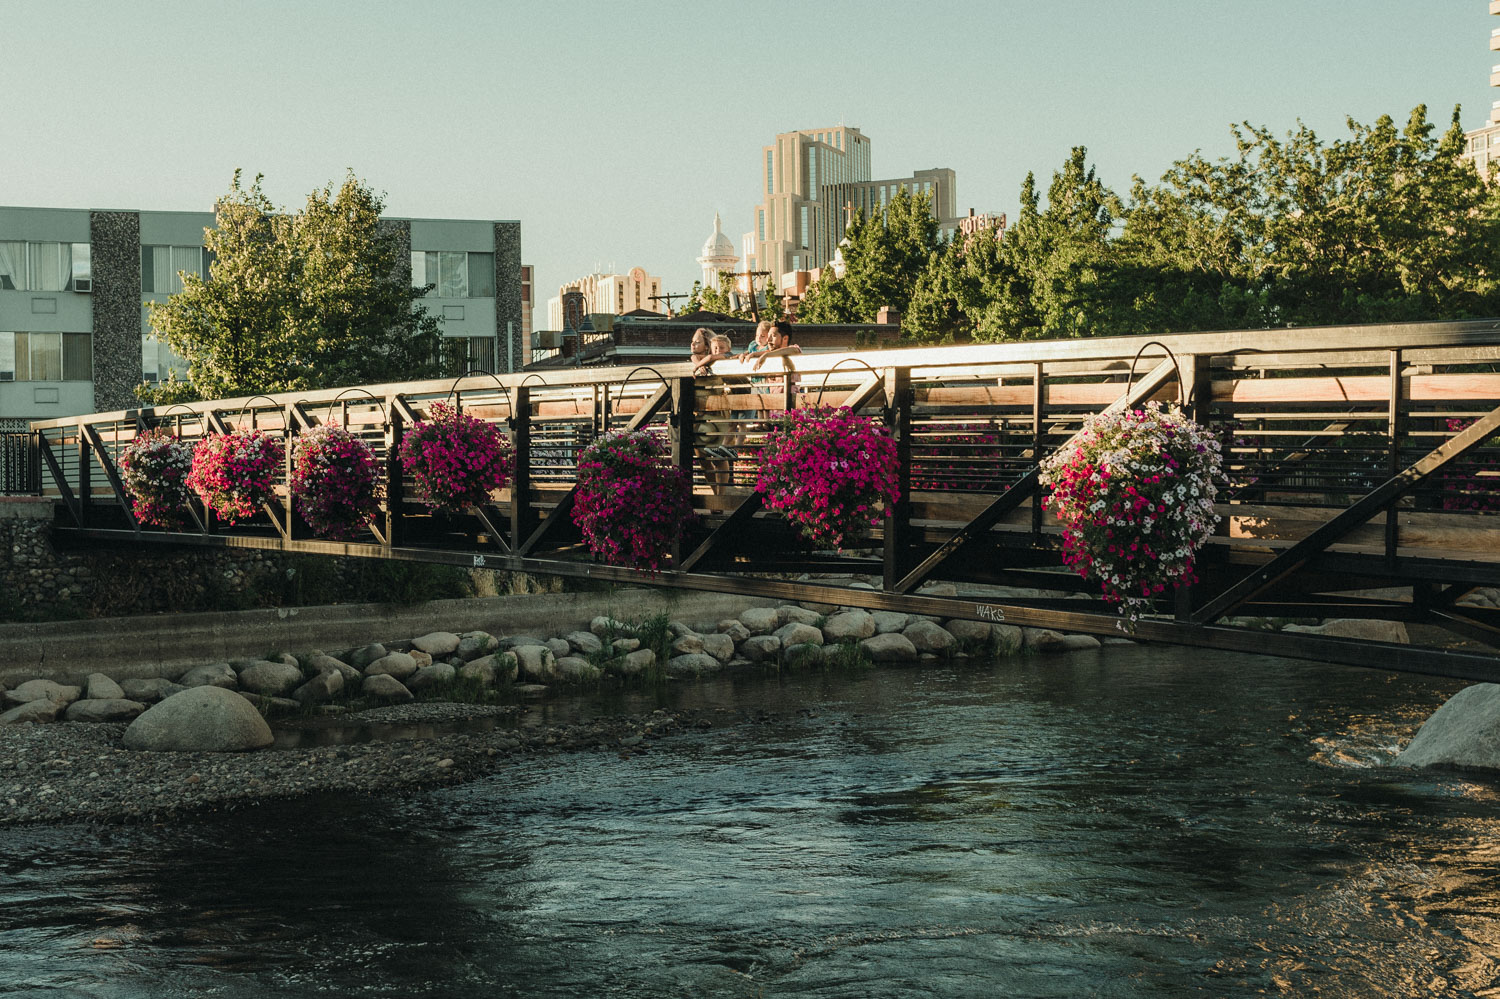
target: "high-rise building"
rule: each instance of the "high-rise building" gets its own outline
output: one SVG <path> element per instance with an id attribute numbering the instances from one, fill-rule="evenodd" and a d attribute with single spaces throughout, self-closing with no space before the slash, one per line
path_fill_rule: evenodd
<path id="1" fill-rule="evenodd" d="M 1482 176 L 1489 176 L 1491 165 L 1500 160 L 1500 100 L 1492 102 L 1489 120 L 1483 127 L 1466 133 L 1467 144 L 1464 158 L 1472 160 Z M 1500 64 L 1492 65 L 1489 79 L 1491 87 L 1500 87 Z M 1489 45 L 1491 51 L 1500 51 L 1500 28 L 1492 29 Z M 1489 7 L 1491 15 L 1500 15 L 1500 0 L 1490 0 Z"/>
<path id="2" fill-rule="evenodd" d="M 659 277 L 650 275 L 641 267 L 634 267 L 626 274 L 612 274 L 594 273 L 564 284 L 556 297 L 548 300 L 548 330 L 561 330 L 565 328 L 563 309 L 563 295 L 575 289 L 585 296 L 586 312 L 620 315 L 637 310 L 660 312 L 665 311 L 653 297 L 660 295 L 661 282 Z"/>

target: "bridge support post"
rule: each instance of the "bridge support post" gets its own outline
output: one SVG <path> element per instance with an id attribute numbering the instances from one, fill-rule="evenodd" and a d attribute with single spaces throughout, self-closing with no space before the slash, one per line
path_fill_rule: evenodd
<path id="1" fill-rule="evenodd" d="M 1201 425 L 1207 426 L 1211 417 L 1212 400 L 1211 355 L 1191 354 L 1182 358 L 1180 375 L 1184 414 Z M 1188 583 L 1176 588 L 1174 596 L 1174 618 L 1185 623 L 1191 619 L 1195 602 L 1195 584 Z"/>
<path id="2" fill-rule="evenodd" d="M 883 589 L 889 592 L 894 590 L 910 569 L 910 476 L 913 394 L 910 383 L 910 368 L 891 368 L 885 374 L 886 424 L 895 442 L 897 451 L 897 500 L 886 511 L 884 524 Z"/>
<path id="3" fill-rule="evenodd" d="M 692 376 L 671 381 L 672 413 L 670 435 L 671 461 L 685 476 L 691 485 L 694 475 L 696 383 Z M 679 532 L 674 540 L 672 548 L 672 559 L 674 567 L 683 565 L 684 554 L 692 550 L 683 534 Z"/>
<path id="4" fill-rule="evenodd" d="M 511 487 L 511 546 L 514 550 L 527 539 L 536 526 L 536 517 L 530 502 L 531 480 L 531 419 L 530 390 L 523 386 L 511 390 L 510 397 L 514 408 L 510 425 L 514 457 Z"/>
<path id="5" fill-rule="evenodd" d="M 385 496 L 384 542 L 387 548 L 399 546 L 405 542 L 405 535 L 402 512 L 404 499 L 404 485 L 399 454 L 404 435 L 405 421 L 402 412 L 401 399 L 398 394 L 387 401 L 384 442 L 386 450 L 385 473 Z"/>
<path id="6" fill-rule="evenodd" d="M 80 419 L 77 426 L 76 447 L 79 481 L 78 504 L 78 516 L 79 526 L 86 528 L 91 526 L 92 489 L 91 482 L 92 458 L 85 428 L 84 421 Z"/>

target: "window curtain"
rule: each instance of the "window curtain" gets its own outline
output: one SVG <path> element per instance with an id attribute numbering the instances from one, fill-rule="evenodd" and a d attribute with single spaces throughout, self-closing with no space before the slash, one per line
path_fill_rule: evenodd
<path id="1" fill-rule="evenodd" d="M 172 288 L 173 282 L 171 263 L 171 247 L 164 245 L 154 245 L 150 247 L 152 261 L 153 287 L 149 289 L 151 293 L 169 293 L 175 290 L 180 290 L 180 281 L 176 289 Z"/>
<path id="2" fill-rule="evenodd" d="M 183 247 L 174 245 L 171 249 L 171 293 L 180 293 L 183 289 L 183 285 L 181 271 L 201 277 L 202 257 L 202 248 L 195 246 Z"/>
<path id="3" fill-rule="evenodd" d="M 440 269 L 438 296 L 445 298 L 468 298 L 467 257 L 466 252 L 441 251 L 438 253 Z"/>
<path id="4" fill-rule="evenodd" d="M 27 280 L 26 253 L 26 243 L 17 241 L 0 241 L 0 276 L 7 278 L 10 286 L 17 290 L 30 290 Z"/>
<path id="5" fill-rule="evenodd" d="M 67 243 L 48 243 L 29 243 L 32 268 L 31 289 L 39 291 L 64 291 L 68 289 L 71 279 L 71 245 Z"/>

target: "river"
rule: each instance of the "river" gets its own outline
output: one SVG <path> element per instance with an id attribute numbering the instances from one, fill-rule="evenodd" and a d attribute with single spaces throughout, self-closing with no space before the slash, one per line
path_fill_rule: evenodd
<path id="1" fill-rule="evenodd" d="M 157 827 L 23 827 L 0 830 L 0 995 L 117 997 L 872 996 L 1493 996 L 1500 981 L 1500 783 L 1470 775 L 1415 772 L 1389 765 L 1398 747 L 1460 683 L 1260 657 L 1140 646 L 924 668 L 725 678 L 596 702 L 596 710 L 638 709 L 652 700 L 726 710 L 722 726 L 665 740 L 643 755 L 587 753 L 521 759 L 483 780 L 399 799 L 319 798 Z"/>

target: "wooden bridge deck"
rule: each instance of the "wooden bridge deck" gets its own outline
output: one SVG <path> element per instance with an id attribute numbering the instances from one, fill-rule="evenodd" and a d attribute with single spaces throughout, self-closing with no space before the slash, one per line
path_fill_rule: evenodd
<path id="1" fill-rule="evenodd" d="M 1175 400 L 1221 436 L 1230 484 L 1220 495 L 1221 528 L 1201 559 L 1201 582 L 1137 628 L 1143 639 L 1500 681 L 1500 611 L 1456 603 L 1471 590 L 1500 582 L 1500 321 L 1237 332 L 891 350 L 773 360 L 753 386 L 748 370 L 732 363 L 695 379 L 688 364 L 491 376 L 244 398 L 36 423 L 47 490 L 59 500 L 59 541 L 223 545 L 407 559 L 629 581 L 643 574 L 591 560 L 568 516 L 577 451 L 607 428 L 654 426 L 671 440 L 673 460 L 693 474 L 701 524 L 682 541 L 662 584 L 1107 634 L 1119 632 L 1119 619 L 1086 583 L 1060 568 L 1058 526 L 1039 504 L 1035 464 L 1069 438 L 1091 412 L 1150 399 Z M 115 464 L 123 448 L 148 427 L 167 426 L 185 437 L 246 425 L 283 437 L 331 419 L 363 436 L 386 466 L 385 505 L 366 542 L 338 543 L 314 539 L 285 495 L 252 522 L 226 529 L 201 512 L 204 529 L 187 532 L 140 530 L 128 513 Z M 765 420 L 790 407 L 854 405 L 887 421 L 902 457 L 902 499 L 860 552 L 833 554 L 807 551 L 779 517 L 762 512 L 751 486 Z M 503 423 L 518 451 L 517 479 L 485 508 L 464 516 L 438 516 L 414 501 L 393 456 L 406 427 L 445 398 L 479 417 Z M 1438 624 L 1483 648 L 1431 649 L 1235 627 L 1246 617 L 1363 617 Z M 983 597 L 995 584 L 1070 592 L 1067 600 Z M 880 580 L 879 590 L 844 589 L 820 578 L 854 572 Z M 923 595 L 922 585 L 951 581 L 966 598 Z M 706 456 L 705 447 L 736 450 L 735 461 Z"/>

